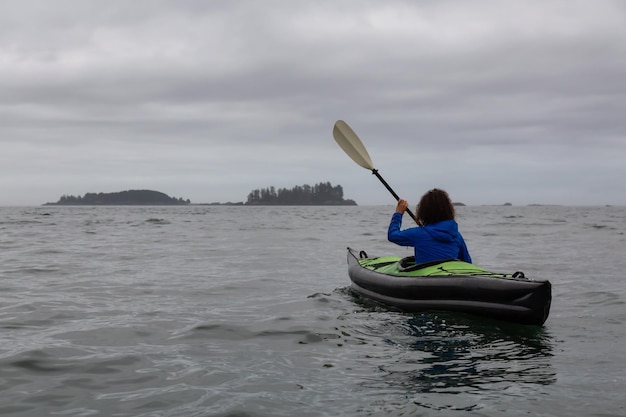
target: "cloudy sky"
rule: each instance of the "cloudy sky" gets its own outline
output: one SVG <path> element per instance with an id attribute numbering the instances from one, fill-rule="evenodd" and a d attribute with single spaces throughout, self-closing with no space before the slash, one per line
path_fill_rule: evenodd
<path id="1" fill-rule="evenodd" d="M 196 203 L 245 201 L 250 190 L 272 186 L 285 187 L 329 181 L 344 186 L 344 196 L 363 204 L 394 204 L 393 198 L 371 173 L 355 164 L 335 143 L 331 131 L 336 120 L 344 119 L 361 138 L 379 171 L 396 192 L 414 204 L 424 191 L 435 186 L 447 189 L 455 201 L 471 204 L 512 204 L 626 205 L 626 2 L 619 0 L 371 0 L 212 0 L 200 1 L 0 0 L 0 205 L 39 205 L 64 195 L 152 188 Z"/>

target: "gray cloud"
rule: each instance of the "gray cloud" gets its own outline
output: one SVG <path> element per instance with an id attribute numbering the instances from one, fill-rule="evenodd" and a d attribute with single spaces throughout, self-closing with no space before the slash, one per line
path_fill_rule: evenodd
<path id="1" fill-rule="evenodd" d="M 626 158 L 626 5 L 620 1 L 448 1 L 426 2 L 324 1 L 307 3 L 287 1 L 52 1 L 1 2 L 0 28 L 0 163 L 4 174 L 0 182 L 0 205 L 33 204 L 56 200 L 60 195 L 149 187 L 198 202 L 243 201 L 251 189 L 273 185 L 280 187 L 327 181 L 343 185 L 346 196 L 364 204 L 393 204 L 390 195 L 364 170 L 352 163 L 331 138 L 335 120 L 344 118 L 362 138 L 379 169 L 397 192 L 413 201 L 430 186 L 445 186 L 455 198 L 469 204 L 534 203 L 593 204 L 626 204 L 623 162 Z"/>

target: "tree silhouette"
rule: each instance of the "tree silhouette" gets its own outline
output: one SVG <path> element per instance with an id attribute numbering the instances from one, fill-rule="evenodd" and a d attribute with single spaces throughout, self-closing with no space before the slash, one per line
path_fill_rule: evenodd
<path id="1" fill-rule="evenodd" d="M 329 182 L 316 184 L 312 187 L 307 184 L 301 186 L 297 185 L 290 189 L 282 188 L 276 190 L 274 186 L 267 188 L 253 190 L 248 194 L 246 205 L 357 205 L 353 200 L 343 198 L 343 189 L 340 185 L 334 186 Z"/>

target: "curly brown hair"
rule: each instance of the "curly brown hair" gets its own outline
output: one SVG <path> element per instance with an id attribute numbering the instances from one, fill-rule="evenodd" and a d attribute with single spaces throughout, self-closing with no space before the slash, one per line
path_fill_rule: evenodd
<path id="1" fill-rule="evenodd" d="M 417 207 L 417 215 L 418 223 L 422 225 L 430 224 L 445 220 L 455 220 L 455 210 L 447 192 L 440 189 L 434 188 L 425 193 L 422 197 Z"/>

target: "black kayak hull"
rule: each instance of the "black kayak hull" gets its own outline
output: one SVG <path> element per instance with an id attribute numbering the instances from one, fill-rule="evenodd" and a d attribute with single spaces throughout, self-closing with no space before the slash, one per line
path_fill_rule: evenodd
<path id="1" fill-rule="evenodd" d="M 488 317 L 509 322 L 531 325 L 543 325 L 549 314 L 551 302 L 551 285 L 549 281 L 538 281 L 521 278 L 503 277 L 487 275 L 459 275 L 437 276 L 397 276 L 368 269 L 361 265 L 357 252 L 348 248 L 347 260 L 349 276 L 352 282 L 352 289 L 362 296 L 407 312 L 416 312 L 432 310 L 439 311 L 459 312 Z"/>

